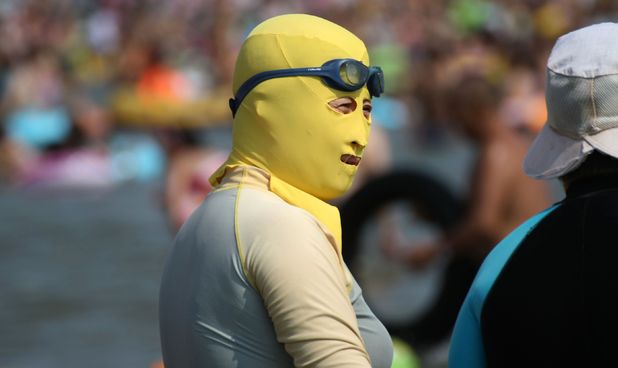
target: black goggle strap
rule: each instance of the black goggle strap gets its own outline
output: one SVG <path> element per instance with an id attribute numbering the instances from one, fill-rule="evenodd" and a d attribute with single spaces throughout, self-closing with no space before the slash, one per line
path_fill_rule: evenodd
<path id="1" fill-rule="evenodd" d="M 345 91 L 354 91 L 366 84 L 371 96 L 378 97 L 384 92 L 384 82 L 383 73 L 380 67 L 367 67 L 359 61 L 353 60 L 346 60 L 341 63 L 339 59 L 334 63 L 328 62 L 321 67 L 283 69 L 268 71 L 256 74 L 243 83 L 236 94 L 235 98 L 230 98 L 229 103 L 230 108 L 234 117 L 241 103 L 249 92 L 257 85 L 269 79 L 293 76 L 317 76 L 325 78 L 325 82 L 331 87 L 337 89 Z M 359 73 L 363 76 L 358 84 L 350 84 L 343 81 L 340 74 L 341 68 L 347 63 L 351 63 L 362 70 Z"/>
<path id="2" fill-rule="evenodd" d="M 236 94 L 235 98 L 230 98 L 229 103 L 230 108 L 234 117 L 237 110 L 241 103 L 249 92 L 257 85 L 267 80 L 277 78 L 293 76 L 327 76 L 326 72 L 321 67 L 316 68 L 300 68 L 284 69 L 261 72 L 253 76 L 243 83 Z"/>

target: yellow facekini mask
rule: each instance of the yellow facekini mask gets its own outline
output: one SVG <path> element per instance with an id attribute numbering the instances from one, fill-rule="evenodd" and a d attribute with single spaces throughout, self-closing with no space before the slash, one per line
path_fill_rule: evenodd
<path id="1" fill-rule="evenodd" d="M 366 86 L 355 91 L 347 92 L 328 87 L 319 77 L 294 76 L 266 80 L 256 85 L 246 96 L 238 107 L 233 124 L 233 149 L 227 161 L 211 178 L 211 183 L 216 186 L 223 178 L 226 169 L 244 165 L 259 167 L 271 174 L 270 190 L 291 204 L 306 210 L 316 217 L 334 236 L 340 252 L 341 234 L 339 213 L 336 208 L 324 202 L 344 194 L 351 185 L 358 166 L 343 162 L 342 155 L 362 156 L 369 134 L 371 121 L 363 116 L 363 102 L 371 98 Z M 317 67 L 332 59 L 355 59 L 369 66 L 368 54 L 363 42 L 344 28 L 318 17 L 299 14 L 292 14 L 272 18 L 260 24 L 251 32 L 241 48 L 236 65 L 233 85 L 235 94 L 245 81 L 261 72 L 284 69 Z M 355 100 L 357 108 L 352 112 L 345 115 L 329 106 L 329 102 L 340 97 L 349 97 Z"/>

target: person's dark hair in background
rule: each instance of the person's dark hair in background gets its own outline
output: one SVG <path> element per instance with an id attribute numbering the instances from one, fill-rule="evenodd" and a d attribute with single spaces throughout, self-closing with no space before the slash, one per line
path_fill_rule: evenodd
<path id="1" fill-rule="evenodd" d="M 481 138 L 486 129 L 482 121 L 492 119 L 491 114 L 496 114 L 500 107 L 504 92 L 502 86 L 498 83 L 493 83 L 486 78 L 479 75 L 469 74 L 462 76 L 451 86 L 447 90 L 445 94 L 445 98 L 450 117 L 453 123 L 458 125 L 464 132 L 468 136 L 472 136 L 475 138 Z"/>
<path id="2" fill-rule="evenodd" d="M 618 255 L 615 232 L 618 222 L 618 109 L 615 102 L 618 97 L 618 51 L 613 47 L 618 39 L 618 23 L 601 23 L 566 34 L 557 41 L 548 60 L 546 97 L 548 114 L 547 122 L 530 149 L 524 162 L 524 170 L 528 176 L 538 179 L 560 178 L 566 190 L 566 199 L 526 221 L 497 245 L 483 263 L 463 305 L 454 330 L 448 367 L 501 367 L 618 366 L 618 358 L 614 351 L 618 328 L 618 303 L 614 296 L 618 291 L 618 272 L 614 262 Z"/>

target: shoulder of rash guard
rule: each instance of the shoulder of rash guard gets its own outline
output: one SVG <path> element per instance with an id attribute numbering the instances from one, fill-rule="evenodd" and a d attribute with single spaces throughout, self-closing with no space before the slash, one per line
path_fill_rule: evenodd
<path id="1" fill-rule="evenodd" d="M 244 250 L 247 275 L 254 281 L 253 285 L 262 297 L 277 334 L 277 340 L 283 344 L 298 366 L 317 367 L 369 367 L 369 358 L 360 333 L 354 309 L 351 303 L 348 288 L 348 282 L 336 250 L 313 216 L 301 209 L 283 202 L 267 208 L 260 206 L 273 200 L 265 197 L 255 201 L 251 193 L 245 193 L 246 202 L 238 207 L 240 241 Z"/>
<path id="2" fill-rule="evenodd" d="M 342 281 L 346 285 L 345 277 L 337 252 L 315 217 L 303 209 L 289 204 L 273 193 L 244 189 L 241 194 L 236 216 L 238 233 L 237 238 L 239 249 L 242 253 L 245 270 L 249 279 L 253 280 L 256 271 L 265 264 L 277 261 L 311 263 L 316 262 L 331 269 Z"/>
<path id="3" fill-rule="evenodd" d="M 273 193 L 247 188 L 243 188 L 240 194 L 239 203 L 237 210 L 236 218 L 239 230 L 242 236 L 241 243 L 248 246 L 251 244 L 245 244 L 245 237 L 249 242 L 251 238 L 275 238 L 281 236 L 297 235 L 295 237 L 311 235 L 327 240 L 319 224 L 317 219 L 305 210 L 288 203 Z"/>

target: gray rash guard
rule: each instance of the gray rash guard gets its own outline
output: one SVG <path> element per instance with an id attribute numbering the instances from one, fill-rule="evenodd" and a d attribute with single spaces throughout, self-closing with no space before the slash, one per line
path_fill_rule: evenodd
<path id="1" fill-rule="evenodd" d="M 387 331 L 366 305 L 360 289 L 337 252 L 331 235 L 314 217 L 304 210 L 289 204 L 268 190 L 268 174 L 256 168 L 240 167 L 228 173 L 221 184 L 191 217 L 178 234 L 173 250 L 167 261 L 160 292 L 160 326 L 164 361 L 167 368 L 208 367 L 288 368 L 293 367 L 361 367 L 390 368 L 393 353 L 391 341 Z"/>

